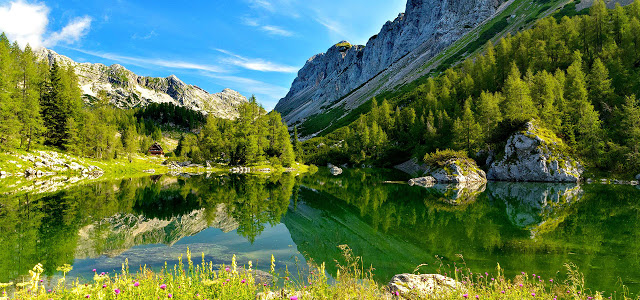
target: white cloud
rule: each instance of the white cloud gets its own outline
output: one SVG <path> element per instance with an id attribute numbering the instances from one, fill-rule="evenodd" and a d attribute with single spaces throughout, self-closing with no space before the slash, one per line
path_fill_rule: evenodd
<path id="1" fill-rule="evenodd" d="M 256 59 L 248 58 L 238 55 L 226 50 L 220 49 L 216 49 L 216 50 L 231 57 L 222 59 L 223 62 L 236 66 L 251 70 L 266 72 L 296 73 L 299 68 L 292 66 L 283 65 L 275 63 L 261 59 Z"/>
<path id="2" fill-rule="evenodd" d="M 263 104 L 268 111 L 272 109 L 278 101 L 288 93 L 289 89 L 260 81 L 242 77 L 208 73 L 203 74 L 203 75 L 214 79 L 233 89 L 245 92 L 245 93 L 257 95 L 259 102 Z"/>
<path id="3" fill-rule="evenodd" d="M 52 47 L 59 43 L 74 43 L 80 40 L 89 30 L 91 23 L 91 18 L 86 16 L 72 21 L 60 31 L 47 34 L 47 27 L 49 23 L 49 9 L 45 4 L 39 3 L 28 3 L 22 0 L 18 0 L 5 3 L 0 8 L 0 32 L 4 32 L 10 40 L 15 40 L 22 48 L 28 44 L 35 48 L 43 46 Z"/>
<path id="4" fill-rule="evenodd" d="M 279 36 L 290 37 L 295 35 L 294 32 L 290 31 L 279 26 L 271 25 L 265 24 L 267 25 L 262 25 L 259 19 L 248 17 L 242 18 L 242 23 L 248 26 L 256 27 L 265 32 L 271 35 L 275 35 Z"/>
<path id="5" fill-rule="evenodd" d="M 346 33 L 346 30 L 342 24 L 337 21 L 327 18 L 326 18 L 319 15 L 314 18 L 314 20 L 323 26 L 331 33 L 338 36 L 340 39 L 345 38 L 349 36 L 350 35 Z"/>
<path id="6" fill-rule="evenodd" d="M 276 35 L 288 37 L 292 36 L 295 34 L 292 32 L 277 26 L 270 25 L 266 25 L 261 27 L 262 30 L 272 35 Z"/>
<path id="7" fill-rule="evenodd" d="M 44 47 L 52 47 L 61 42 L 72 44 L 77 42 L 83 37 L 87 34 L 90 28 L 92 20 L 90 17 L 86 16 L 81 18 L 78 18 L 72 21 L 59 32 L 55 32 L 50 35 L 44 42 Z"/>
<path id="8" fill-rule="evenodd" d="M 154 29 L 152 31 L 145 35 L 139 35 L 136 33 L 133 34 L 131 38 L 135 40 L 148 40 L 156 36 L 157 36 L 157 34 Z"/>
<path id="9" fill-rule="evenodd" d="M 72 50 L 97 57 L 106 59 L 125 64 L 129 64 L 145 68 L 156 67 L 160 67 L 177 69 L 195 70 L 219 73 L 226 71 L 221 68 L 213 65 L 203 64 L 181 61 L 176 61 L 161 59 L 147 58 L 133 57 L 110 53 L 95 52 L 71 48 Z"/>

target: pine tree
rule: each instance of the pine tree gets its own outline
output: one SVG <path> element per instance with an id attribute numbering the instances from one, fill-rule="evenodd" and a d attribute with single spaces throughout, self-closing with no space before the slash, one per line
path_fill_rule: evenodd
<path id="1" fill-rule="evenodd" d="M 34 141 L 37 143 L 41 134 L 44 130 L 39 103 L 39 87 L 40 83 L 43 79 L 39 76 L 35 56 L 28 44 L 20 57 L 19 66 L 20 79 L 21 99 L 21 107 L 18 114 L 19 119 L 22 126 L 21 131 L 21 147 L 25 147 L 26 151 L 30 151 L 31 146 Z"/>
<path id="2" fill-rule="evenodd" d="M 503 107 L 504 111 L 504 118 L 513 120 L 526 121 L 537 116 L 536 109 L 531 98 L 528 85 L 521 79 L 521 76 L 517 66 L 512 62 L 511 70 L 504 86 L 503 92 L 505 99 Z"/>
<path id="3" fill-rule="evenodd" d="M 477 110 L 478 120 L 481 126 L 483 135 L 488 136 L 491 131 L 502 121 L 502 115 L 500 111 L 500 107 L 501 97 L 499 94 L 493 94 L 486 92 L 482 92 L 477 102 Z"/>
<path id="4" fill-rule="evenodd" d="M 13 142 L 15 137 L 18 132 L 20 126 L 19 125 L 17 115 L 18 107 L 16 107 L 16 101 L 12 97 L 12 93 L 18 85 L 14 84 L 15 80 L 15 62 L 12 56 L 12 50 L 15 46 L 12 46 L 4 33 L 0 37 L 0 147 L 11 147 L 15 146 Z"/>
<path id="5" fill-rule="evenodd" d="M 475 121 L 471 107 L 471 99 L 465 101 L 463 112 L 462 119 L 456 119 L 453 126 L 454 138 L 454 143 L 458 149 L 465 149 L 469 153 L 473 153 L 477 146 L 478 142 L 482 140 L 482 130 L 479 124 Z"/>
<path id="6" fill-rule="evenodd" d="M 609 73 L 606 67 L 599 58 L 594 61 L 591 71 L 588 77 L 589 97 L 592 103 L 598 111 L 603 112 L 609 116 L 612 112 L 612 107 L 610 106 L 611 98 L 614 92 L 611 86 L 611 81 L 609 78 Z"/>
<path id="7" fill-rule="evenodd" d="M 634 153 L 634 157 L 638 157 L 640 153 L 640 106 L 635 96 L 629 96 L 625 98 L 625 102 L 622 106 L 621 113 L 621 121 L 620 123 L 623 135 L 625 145 Z M 637 165 L 638 161 L 634 163 Z"/>

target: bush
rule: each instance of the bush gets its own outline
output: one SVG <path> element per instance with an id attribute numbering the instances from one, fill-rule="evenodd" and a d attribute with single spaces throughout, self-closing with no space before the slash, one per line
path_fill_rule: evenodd
<path id="1" fill-rule="evenodd" d="M 437 150 L 433 153 L 427 153 L 424 158 L 424 162 L 429 166 L 434 167 L 441 167 L 445 165 L 448 161 L 452 160 L 461 160 L 465 161 L 469 159 L 465 151 L 457 151 L 449 149 L 443 150 Z"/>

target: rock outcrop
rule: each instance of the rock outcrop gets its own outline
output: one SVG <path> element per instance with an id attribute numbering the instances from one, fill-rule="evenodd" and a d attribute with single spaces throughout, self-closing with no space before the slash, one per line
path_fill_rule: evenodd
<path id="1" fill-rule="evenodd" d="M 553 182 L 578 182 L 584 170 L 580 162 L 567 154 L 566 145 L 554 133 L 539 126 L 533 121 L 526 124 L 526 128 L 513 134 L 507 141 L 503 158 L 495 161 L 488 162 L 490 166 L 487 177 L 491 180 L 508 181 Z"/>
<path id="2" fill-rule="evenodd" d="M 432 168 L 428 173 L 439 183 L 455 183 L 478 182 L 485 182 L 487 181 L 485 172 L 479 168 L 473 160 L 469 159 L 452 159 L 444 163 L 442 167 Z"/>
<path id="3" fill-rule="evenodd" d="M 173 75 L 165 78 L 144 77 L 137 75 L 118 64 L 107 66 L 102 64 L 78 63 L 49 49 L 42 48 L 36 51 L 36 56 L 41 60 L 50 64 L 57 63 L 63 66 L 73 66 L 78 77 L 80 87 L 84 95 L 85 101 L 90 102 L 96 99 L 100 91 L 106 92 L 112 104 L 121 108 L 130 108 L 143 107 L 150 103 L 170 103 L 211 114 L 217 117 L 226 118 L 235 118 L 238 114 L 238 108 L 242 103 L 246 103 L 247 99 L 239 93 L 229 89 L 224 89 L 221 93 L 211 94 L 196 86 L 186 84 Z"/>
<path id="4" fill-rule="evenodd" d="M 418 275 L 414 274 L 399 274 L 392 278 L 387 287 L 389 293 L 394 296 L 405 298 L 414 299 L 415 297 L 422 298 L 427 298 L 435 296 L 443 296 L 456 290 L 462 288 L 462 284 L 451 278 L 437 274 L 422 274 Z"/>
<path id="5" fill-rule="evenodd" d="M 394 20 L 386 23 L 377 35 L 372 36 L 365 46 L 353 45 L 344 41 L 333 46 L 325 53 L 318 54 L 310 58 L 299 72 L 288 93 L 277 105 L 275 110 L 281 113 L 289 125 L 313 115 L 322 112 L 333 106 L 341 105 L 346 109 L 358 107 L 383 87 L 393 88 L 408 76 L 404 71 L 421 69 L 426 61 L 457 40 L 472 29 L 491 17 L 500 7 L 502 0 L 408 0 L 405 11 Z M 360 87 L 367 89 L 360 95 L 351 92 Z M 375 87 L 367 88 L 368 84 Z"/>

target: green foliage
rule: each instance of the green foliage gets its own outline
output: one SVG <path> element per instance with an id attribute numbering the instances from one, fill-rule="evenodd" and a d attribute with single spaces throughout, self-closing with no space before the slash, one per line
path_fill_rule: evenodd
<path id="1" fill-rule="evenodd" d="M 534 119 L 565 141 L 571 152 L 579 156 L 589 167 L 608 168 L 614 164 L 610 160 L 613 154 L 627 151 L 624 156 L 633 161 L 629 148 L 620 146 L 629 144 L 628 138 L 639 144 L 637 137 L 619 129 L 625 99 L 640 92 L 640 1 L 628 6 L 607 10 L 601 0 L 596 3 L 588 14 L 558 19 L 550 17 L 539 20 L 533 28 L 501 38 L 495 45 L 488 43 L 482 52 L 432 78 L 423 79 L 383 95 L 386 105 L 384 114 L 374 100 L 358 111 L 359 117 L 352 112 L 330 127 L 332 133 L 306 141 L 303 145 L 305 160 L 319 164 L 324 163 L 322 156 L 330 156 L 335 163 L 360 163 L 365 161 L 382 165 L 402 162 L 413 156 L 420 157 L 437 149 L 464 149 L 470 153 L 483 149 L 500 149 L 510 134 L 527 121 Z M 374 124 L 380 127 L 388 142 L 381 147 L 362 147 L 370 138 Z M 324 113 L 313 118 L 326 118 L 324 125 L 332 123 Z M 346 119 L 355 120 L 350 124 L 344 124 Z M 336 129 L 336 124 L 347 125 Z"/>
<path id="2" fill-rule="evenodd" d="M 266 113 L 253 96 L 249 102 L 242 105 L 239 109 L 240 116 L 234 120 L 221 119 L 210 116 L 199 135 L 187 134 L 183 135 L 176 150 L 177 155 L 188 157 L 197 162 L 211 161 L 233 165 L 260 165 L 266 160 L 272 164 L 287 167 L 292 166 L 296 158 L 296 152 L 292 144 L 288 129 L 278 112 Z"/>

